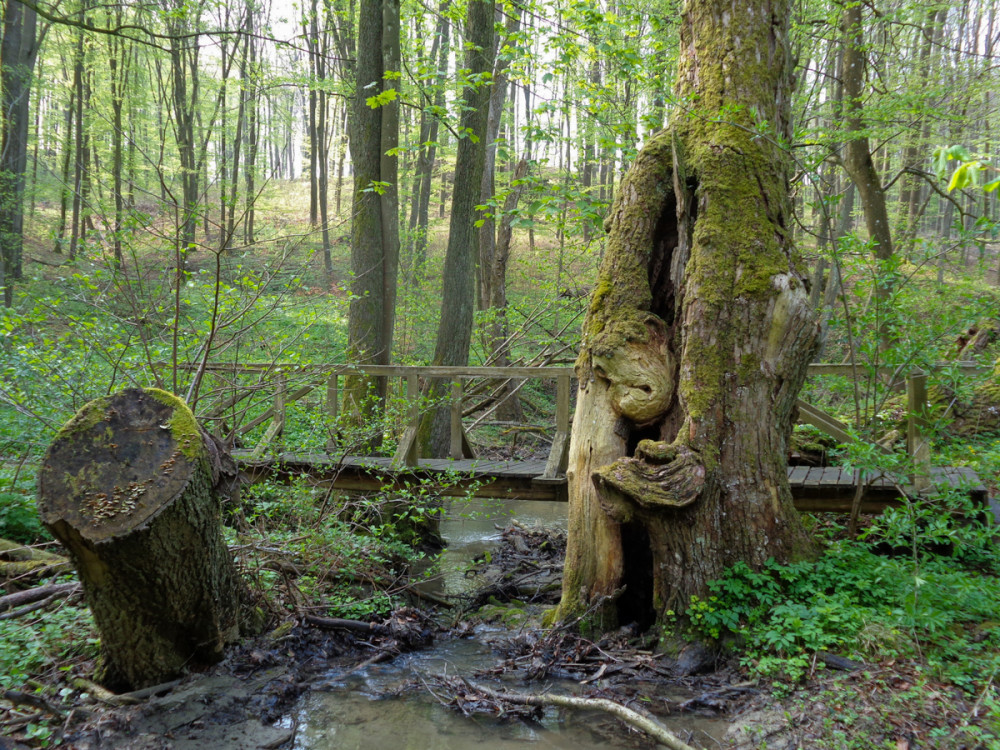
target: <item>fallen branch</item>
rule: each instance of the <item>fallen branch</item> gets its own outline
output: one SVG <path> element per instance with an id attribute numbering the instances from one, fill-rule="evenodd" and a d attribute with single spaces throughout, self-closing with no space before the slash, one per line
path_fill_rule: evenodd
<path id="1" fill-rule="evenodd" d="M 79 591 L 80 583 L 74 583 L 54 584 L 37 587 L 13 593 L 0 597 L 0 614 L 18 607 L 22 607 L 39 601 L 69 596 Z"/>
<path id="2" fill-rule="evenodd" d="M 0 696 L 4 700 L 16 705 L 22 705 L 37 709 L 59 717 L 64 716 L 64 711 L 59 707 L 53 704 L 40 695 L 25 693 L 15 690 L 6 690 Z"/>
<path id="3" fill-rule="evenodd" d="M 0 579 L 12 579 L 25 577 L 33 575 L 54 574 L 70 570 L 71 566 L 67 558 L 47 551 L 9 541 L 5 539 L 0 539 Z"/>
<path id="4" fill-rule="evenodd" d="M 364 634 L 387 634 L 388 630 L 383 626 L 378 624 L 361 621 L 337 618 L 330 618 L 311 615 L 307 615 L 304 619 L 307 624 L 324 629 L 337 629 Z"/>
<path id="5" fill-rule="evenodd" d="M 561 707 L 588 710 L 598 710 L 610 713 L 630 726 L 644 732 L 658 742 L 674 750 L 694 750 L 659 722 L 624 706 L 607 699 L 586 698 L 548 694 L 533 695 L 505 692 L 501 693 L 470 683 L 470 687 L 494 700 L 524 705 L 539 706 L 551 705 Z"/>

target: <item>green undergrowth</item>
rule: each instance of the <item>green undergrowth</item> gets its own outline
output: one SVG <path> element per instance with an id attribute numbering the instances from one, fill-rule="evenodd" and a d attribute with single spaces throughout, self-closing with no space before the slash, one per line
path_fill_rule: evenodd
<path id="1" fill-rule="evenodd" d="M 1000 670 L 1000 559 L 994 540 L 994 529 L 978 521 L 962 520 L 951 512 L 928 511 L 915 502 L 874 519 L 857 541 L 845 539 L 839 528 L 819 559 L 783 565 L 770 561 L 758 572 L 739 562 L 710 586 L 711 594 L 705 599 L 693 598 L 685 614 L 695 635 L 728 642 L 751 672 L 791 686 L 823 666 L 823 653 L 833 653 L 869 664 L 899 658 L 917 660 L 929 676 L 975 695 L 991 685 Z"/>
<path id="2" fill-rule="evenodd" d="M 255 571 L 261 584 L 278 607 L 289 610 L 305 608 L 325 616 L 359 619 L 379 618 L 412 601 L 408 596 L 413 581 L 437 574 L 434 559 L 441 540 L 437 526 L 444 508 L 440 496 L 446 485 L 460 482 L 465 478 L 456 474 L 428 482 L 419 482 L 388 492 L 333 494 L 296 481 L 289 485 L 266 483 L 251 487 L 231 516 L 230 541 L 245 552 L 244 566 Z"/>

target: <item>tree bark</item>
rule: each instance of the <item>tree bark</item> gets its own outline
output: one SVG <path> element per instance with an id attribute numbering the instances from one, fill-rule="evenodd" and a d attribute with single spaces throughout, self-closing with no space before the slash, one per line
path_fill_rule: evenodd
<path id="1" fill-rule="evenodd" d="M 358 32 L 357 75 L 351 147 L 355 176 L 352 233 L 352 266 L 354 277 L 348 324 L 348 357 L 351 362 L 361 364 L 390 364 L 399 253 L 397 156 L 392 152 L 398 144 L 398 102 L 393 97 L 400 68 L 399 35 L 399 4 L 394 0 L 361 0 Z M 352 374 L 345 379 L 344 395 L 345 411 L 362 424 L 371 424 L 375 415 L 382 412 L 387 392 L 387 378 Z M 377 443 L 382 430 L 376 428 L 372 437 Z M 382 95 L 382 99 L 369 106 L 368 100 Z"/>
<path id="2" fill-rule="evenodd" d="M 46 455 L 40 471 L 39 511 L 45 525 L 70 553 L 100 634 L 103 661 L 98 678 L 113 689 L 134 689 L 167 681 L 189 668 L 220 661 L 224 647 L 244 634 L 258 631 L 264 618 L 238 573 L 221 534 L 222 497 L 235 485 L 235 465 L 199 427 L 186 404 L 168 393 L 154 389 L 131 389 L 89 403 L 61 430 Z"/>
<path id="3" fill-rule="evenodd" d="M 783 561 L 812 553 L 812 544 L 793 507 L 786 472 L 786 450 L 797 395 L 820 333 L 808 299 L 808 281 L 790 236 L 789 154 L 777 144 L 790 141 L 791 58 L 787 34 L 788 0 L 753 0 L 739 7 L 716 0 L 688 0 L 683 17 L 677 99 L 691 103 L 643 148 L 620 186 L 609 218 L 607 247 L 586 318 L 577 372 L 580 383 L 569 458 L 569 534 L 561 603 L 553 616 L 565 620 L 591 612 L 584 626 L 601 630 L 632 622 L 675 627 L 674 612 L 682 618 L 692 596 L 706 596 L 708 583 L 739 560 L 757 568 L 770 558 Z"/>
<path id="4" fill-rule="evenodd" d="M 845 40 L 842 76 L 847 129 L 844 166 L 855 186 L 861 202 L 873 253 L 877 261 L 886 262 L 893 257 L 893 245 L 884 189 L 872 156 L 863 115 L 863 100 L 867 56 L 864 45 L 862 5 L 849 2 L 845 7 L 842 23 Z M 888 348 L 890 341 L 890 329 L 887 323 L 888 305 L 892 295 L 892 283 L 879 278 L 875 284 L 874 298 L 879 309 L 878 325 L 881 350 Z"/>
<path id="5" fill-rule="evenodd" d="M 485 154 L 485 139 L 490 99 L 490 88 L 484 80 L 493 70 L 494 0 L 470 0 L 466 22 L 466 59 L 464 65 L 470 80 L 463 93 L 463 110 L 459 130 L 463 136 L 458 143 L 448 242 L 443 273 L 444 294 L 433 361 L 435 365 L 467 365 L 470 350 L 475 302 L 475 267 L 477 255 L 476 206 L 480 196 L 476 187 L 481 186 Z M 419 441 L 424 456 L 448 456 L 450 445 L 450 411 L 443 406 L 427 413 L 421 423 Z M 430 389 L 431 398 L 447 393 L 446 384 L 434 383 Z"/>
<path id="6" fill-rule="evenodd" d="M 2 122 L 2 151 L 0 155 L 0 286 L 3 290 L 4 306 L 10 308 L 13 303 L 13 282 L 21 276 L 23 236 L 23 210 L 29 121 L 29 100 L 38 46 L 36 34 L 37 16 L 34 10 L 15 0 L 8 0 L 4 13 L 3 39 L 0 54 L 3 113 Z"/>

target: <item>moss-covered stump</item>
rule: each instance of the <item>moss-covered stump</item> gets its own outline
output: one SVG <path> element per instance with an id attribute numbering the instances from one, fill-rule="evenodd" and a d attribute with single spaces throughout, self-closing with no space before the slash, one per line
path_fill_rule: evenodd
<path id="1" fill-rule="evenodd" d="M 222 659 L 224 647 L 263 625 L 251 593 L 240 577 L 222 537 L 221 496 L 228 488 L 224 458 L 215 442 L 202 432 L 188 407 L 178 398 L 157 389 L 131 389 L 89 403 L 61 430 L 46 455 L 40 471 L 39 509 L 45 526 L 66 547 L 77 570 L 101 637 L 102 663 L 98 679 L 114 689 L 137 689 L 169 680 L 186 669 Z"/>

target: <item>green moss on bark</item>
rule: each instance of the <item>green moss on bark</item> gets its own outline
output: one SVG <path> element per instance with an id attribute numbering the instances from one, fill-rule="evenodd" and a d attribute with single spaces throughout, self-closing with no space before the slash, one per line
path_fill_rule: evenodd
<path id="1" fill-rule="evenodd" d="M 168 423 L 172 435 L 183 455 L 190 460 L 195 461 L 206 458 L 202 431 L 189 407 L 182 399 L 166 391 L 155 388 L 146 388 L 146 392 L 156 400 L 172 409 L 172 415 Z"/>

